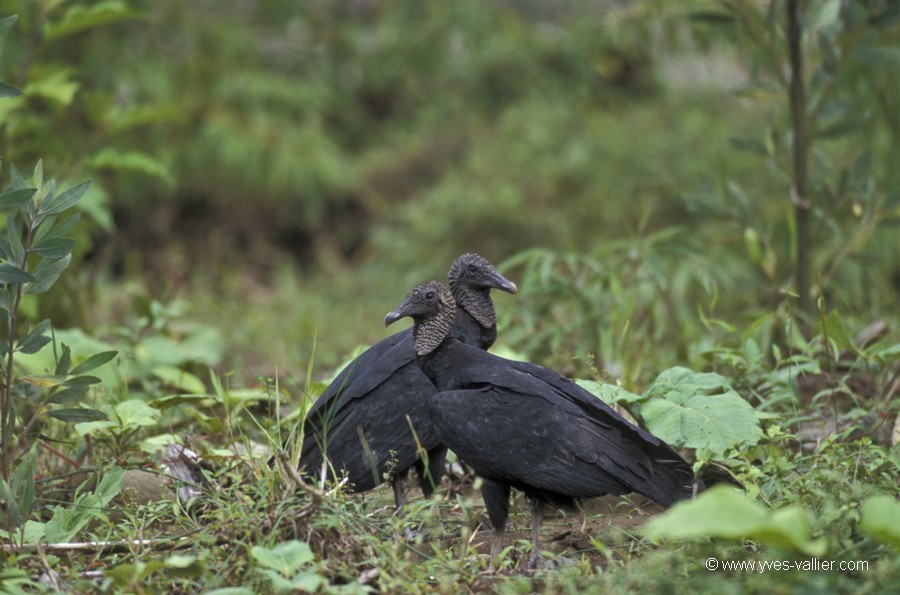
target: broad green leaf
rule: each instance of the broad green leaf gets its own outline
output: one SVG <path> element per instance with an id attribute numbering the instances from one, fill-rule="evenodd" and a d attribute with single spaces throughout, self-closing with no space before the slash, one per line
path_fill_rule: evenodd
<path id="1" fill-rule="evenodd" d="M 35 281 L 26 287 L 26 293 L 33 294 L 39 294 L 48 290 L 56 281 L 62 273 L 68 266 L 71 260 L 71 255 L 66 256 L 58 259 L 44 259 L 36 266 L 33 272 Z"/>
<path id="2" fill-rule="evenodd" d="M 259 546 L 252 546 L 250 554 L 260 566 L 274 570 L 283 576 L 290 577 L 297 573 L 306 565 L 314 560 L 314 555 L 310 547 L 307 543 L 295 540 L 291 540 L 280 543 L 270 548 Z"/>
<path id="3" fill-rule="evenodd" d="M 93 493 L 80 496 L 70 507 L 57 506 L 53 508 L 54 512 L 53 517 L 45 525 L 45 537 L 48 542 L 68 542 L 82 530 L 95 518 L 104 517 L 104 510 L 112 499 L 119 493 L 125 470 L 118 468 L 113 468 L 103 476 Z"/>
<path id="4" fill-rule="evenodd" d="M 102 506 L 108 505 L 115 496 L 120 492 L 123 479 L 126 473 L 125 469 L 115 467 L 106 472 L 101 479 L 94 491 L 94 495 L 100 499 Z"/>
<path id="5" fill-rule="evenodd" d="M 71 374 L 81 374 L 97 368 L 107 363 L 113 359 L 118 355 L 118 351 L 106 351 L 94 354 L 83 361 L 72 369 Z"/>
<path id="6" fill-rule="evenodd" d="M 896 550 L 900 550 L 900 504 L 894 495 L 877 495 L 869 498 L 864 502 L 861 508 L 860 530 L 880 542 L 888 544 Z"/>
<path id="7" fill-rule="evenodd" d="M 641 414 L 650 431 L 663 440 L 676 446 L 709 449 L 714 455 L 721 455 L 731 446 L 755 444 L 762 435 L 756 411 L 737 393 L 730 387 L 724 377 L 713 373 L 695 373 L 685 368 L 673 368 L 661 373 L 647 394 L 651 399 L 641 407 Z"/>
<path id="8" fill-rule="evenodd" d="M 651 519 L 644 527 L 643 532 L 649 539 L 692 540 L 714 537 L 729 539 L 750 539 L 767 546 L 796 551 L 813 556 L 822 556 L 826 551 L 828 542 L 824 539 L 812 539 L 809 530 L 807 512 L 800 507 L 789 507 L 777 510 L 773 510 L 762 507 L 734 488 L 725 486 L 716 486 L 701 493 L 697 498 L 679 503 L 666 512 Z"/>
<path id="9" fill-rule="evenodd" d="M 77 423 L 105 420 L 108 416 L 104 412 L 86 408 L 64 408 L 49 410 L 46 415 L 63 421 Z"/>
<path id="10" fill-rule="evenodd" d="M 87 4 L 76 4 L 70 7 L 60 20 L 47 22 L 44 27 L 44 39 L 50 41 L 115 22 L 138 17 L 142 14 L 130 8 L 127 3 L 121 0 L 104 0 L 104 1 Z"/>
<path id="11" fill-rule="evenodd" d="M 64 191 L 55 197 L 50 201 L 45 202 L 41 207 L 41 212 L 46 215 L 59 213 L 75 205 L 87 191 L 91 183 L 89 179 Z"/>
<path id="12" fill-rule="evenodd" d="M 81 422 L 75 424 L 75 432 L 80 436 L 82 436 L 93 433 L 100 430 L 105 430 L 119 427 L 119 423 L 107 420 Z"/>
<path id="13" fill-rule="evenodd" d="M 73 250 L 77 243 L 75 239 L 57 237 L 45 240 L 32 246 L 31 251 L 44 257 L 54 259 L 61 258 L 70 254 Z"/>
<path id="14" fill-rule="evenodd" d="M 18 96 L 22 94 L 21 90 L 15 87 L 4 82 L 0 81 L 0 97 L 14 97 Z"/>
<path id="15" fill-rule="evenodd" d="M 120 425 L 123 429 L 132 426 L 151 426 L 155 425 L 160 415 L 159 411 L 151 407 L 141 400 L 131 399 L 118 404 L 114 409 L 116 417 Z"/>
<path id="16" fill-rule="evenodd" d="M 36 281 L 36 278 L 30 274 L 12 265 L 3 262 L 0 266 L 0 283 L 7 284 L 11 284 L 32 283 Z"/>
<path id="17" fill-rule="evenodd" d="M 155 454 L 160 451 L 165 450 L 169 444 L 178 444 L 183 441 L 183 436 L 176 436 L 175 434 L 167 433 L 148 438 L 144 440 L 139 444 L 139 448 L 143 451 L 149 454 Z"/>
<path id="18" fill-rule="evenodd" d="M 0 209 L 10 208 L 15 207 L 28 201 L 34 196 L 36 189 L 32 188 L 26 188 L 18 190 L 11 190 L 0 194 Z"/>

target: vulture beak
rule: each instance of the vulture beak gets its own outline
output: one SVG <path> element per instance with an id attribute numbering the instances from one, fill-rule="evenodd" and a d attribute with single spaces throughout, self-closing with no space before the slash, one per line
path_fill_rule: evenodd
<path id="1" fill-rule="evenodd" d="M 384 323 L 386 327 L 403 318 L 410 315 L 405 308 L 407 302 L 404 302 L 398 306 L 398 307 L 391 311 L 385 316 Z"/>
<path id="2" fill-rule="evenodd" d="M 491 287 L 511 294 L 516 294 L 518 290 L 517 285 L 503 276 L 499 273 L 495 273 L 492 279 L 492 283 Z"/>

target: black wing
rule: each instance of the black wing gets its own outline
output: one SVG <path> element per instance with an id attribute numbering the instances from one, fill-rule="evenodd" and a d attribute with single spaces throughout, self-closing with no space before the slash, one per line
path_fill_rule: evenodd
<path id="1" fill-rule="evenodd" d="M 666 506 L 691 494 L 693 474 L 689 465 L 665 443 L 629 422 L 598 398 L 557 373 L 537 365 L 511 361 L 458 344 L 453 350 L 453 380 L 438 383 L 441 389 L 451 389 L 432 398 L 433 419 L 441 439 L 465 461 L 480 473 L 512 483 L 520 482 L 545 490 L 581 497 L 605 493 L 620 494 L 633 491 L 643 494 Z"/>

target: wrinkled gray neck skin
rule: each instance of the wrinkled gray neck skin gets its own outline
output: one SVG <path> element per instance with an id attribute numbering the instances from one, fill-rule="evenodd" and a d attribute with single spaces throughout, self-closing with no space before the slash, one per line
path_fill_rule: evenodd
<path id="1" fill-rule="evenodd" d="M 445 339 L 453 326 L 456 306 L 450 293 L 445 291 L 440 294 L 441 307 L 436 313 L 427 318 L 416 320 L 413 329 L 413 342 L 417 355 L 424 356 L 434 351 Z"/>
<path id="2" fill-rule="evenodd" d="M 453 265 L 448 274 L 448 280 L 449 286 L 457 305 L 474 318 L 483 328 L 488 329 L 496 326 L 496 316 L 494 306 L 490 296 L 490 288 L 476 288 L 468 285 L 460 280 L 463 264 L 459 258 Z"/>

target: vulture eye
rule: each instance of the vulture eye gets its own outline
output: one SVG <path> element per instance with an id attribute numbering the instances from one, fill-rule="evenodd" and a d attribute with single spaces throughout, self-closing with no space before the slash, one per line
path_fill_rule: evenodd
<path id="1" fill-rule="evenodd" d="M 435 296 L 435 292 L 433 291 L 427 291 L 425 295 L 425 299 L 429 301 L 433 300 Z"/>
<path id="2" fill-rule="evenodd" d="M 478 271 L 478 267 L 476 265 L 472 264 L 468 265 L 468 267 L 469 273 L 475 273 Z"/>

